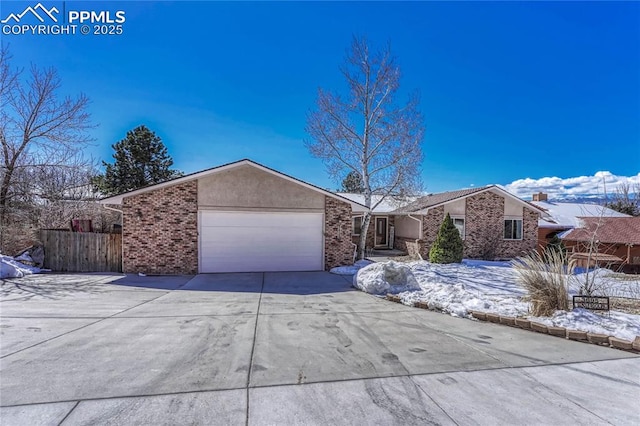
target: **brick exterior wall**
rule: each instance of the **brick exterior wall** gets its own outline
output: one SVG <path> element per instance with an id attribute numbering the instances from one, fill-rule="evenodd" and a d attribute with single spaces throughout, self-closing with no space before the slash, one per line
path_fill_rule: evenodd
<path id="1" fill-rule="evenodd" d="M 537 244 L 538 214 L 534 211 L 523 208 L 523 238 L 519 240 L 504 240 L 504 198 L 492 192 L 488 191 L 471 196 L 466 199 L 464 256 L 470 258 L 496 259 L 503 258 L 514 258 L 536 249 Z"/>
<path id="2" fill-rule="evenodd" d="M 422 216 L 423 226 L 423 233 L 420 246 L 421 256 L 427 261 L 429 257 L 429 251 L 436 238 L 439 229 L 445 216 L 444 211 L 444 206 L 440 206 L 433 209 L 429 210 L 427 215 Z"/>
<path id="3" fill-rule="evenodd" d="M 423 240 L 419 239 L 410 238 L 402 237 L 396 237 L 394 241 L 394 248 L 402 251 L 406 252 L 408 256 L 417 259 L 421 256 L 424 258 L 423 253 L 425 244 Z"/>
<path id="4" fill-rule="evenodd" d="M 504 198 L 498 194 L 488 191 L 466 198 L 464 254 L 464 258 L 481 258 L 486 259 L 515 258 L 536 249 L 538 236 L 538 213 L 534 211 L 523 207 L 523 240 L 504 240 Z M 427 216 L 422 216 L 423 224 L 423 234 L 422 239 L 419 243 L 421 257 L 428 259 L 429 251 L 436 238 L 438 230 L 445 216 L 444 206 L 440 206 L 429 211 Z"/>
<path id="5" fill-rule="evenodd" d="M 197 181 L 194 180 L 145 193 L 124 198 L 122 207 L 123 213 L 123 273 L 171 274 L 196 274 L 198 270 L 198 228 Z"/>
<path id="6" fill-rule="evenodd" d="M 523 208 L 523 236 L 522 240 L 502 240 L 497 253 L 497 258 L 507 258 L 509 259 L 524 255 L 536 250 L 538 243 L 538 213 L 529 209 Z"/>
<path id="7" fill-rule="evenodd" d="M 417 240 L 412 238 L 400 237 L 396 236 L 394 240 L 394 249 L 399 250 L 406 252 L 408 252 L 407 243 L 415 242 Z"/>
<path id="8" fill-rule="evenodd" d="M 329 197 L 325 197 L 325 269 L 328 270 L 336 266 L 349 265 L 353 263 L 354 246 L 352 244 L 352 217 L 351 207 L 348 203 Z"/>
<path id="9" fill-rule="evenodd" d="M 464 256 L 470 258 L 478 258 L 491 259 L 497 257 L 500 246 L 503 240 L 504 230 L 504 198 L 490 191 L 486 191 L 466 198 L 465 217 L 465 229 Z"/>

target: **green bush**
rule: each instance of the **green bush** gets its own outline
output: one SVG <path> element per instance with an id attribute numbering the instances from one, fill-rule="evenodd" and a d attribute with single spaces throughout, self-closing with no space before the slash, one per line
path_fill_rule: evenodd
<path id="1" fill-rule="evenodd" d="M 429 261 L 433 263 L 445 264 L 450 263 L 461 263 L 463 256 L 463 242 L 459 232 L 455 226 L 448 212 L 438 232 L 436 239 L 429 252 Z"/>

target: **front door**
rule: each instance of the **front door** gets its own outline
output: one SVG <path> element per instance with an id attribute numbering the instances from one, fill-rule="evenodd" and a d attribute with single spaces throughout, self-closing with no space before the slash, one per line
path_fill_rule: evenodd
<path id="1" fill-rule="evenodd" d="M 388 247 L 388 226 L 387 228 L 388 221 L 388 217 L 375 217 L 375 247 Z"/>

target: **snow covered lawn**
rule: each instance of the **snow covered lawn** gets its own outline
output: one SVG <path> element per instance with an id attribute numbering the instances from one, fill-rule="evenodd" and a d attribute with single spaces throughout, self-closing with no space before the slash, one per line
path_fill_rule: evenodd
<path id="1" fill-rule="evenodd" d="M 628 340 L 634 340 L 635 336 L 640 336 L 640 316 L 614 311 L 607 313 L 597 313 L 581 309 L 577 309 L 569 312 L 557 311 L 553 317 L 529 317 L 529 303 L 522 299 L 527 293 L 517 282 L 515 273 L 509 262 L 494 262 L 470 260 L 464 260 L 462 264 L 439 265 L 423 261 L 404 264 L 409 267 L 419 285 L 419 289 L 408 291 L 398 288 L 398 294 L 403 304 L 412 305 L 416 302 L 426 302 L 431 309 L 436 309 L 460 317 L 470 317 L 469 311 L 474 310 L 494 313 L 505 316 L 525 317 L 537 322 L 579 330 L 611 335 Z M 610 296 L 640 297 L 640 280 L 627 277 L 623 279 L 607 270 L 600 270 L 589 273 L 596 277 L 596 288 Z M 369 293 L 382 295 L 385 291 L 382 283 L 384 270 L 377 264 L 362 267 L 354 277 L 354 286 Z M 572 276 L 569 293 L 575 295 L 586 278 L 585 273 Z"/>

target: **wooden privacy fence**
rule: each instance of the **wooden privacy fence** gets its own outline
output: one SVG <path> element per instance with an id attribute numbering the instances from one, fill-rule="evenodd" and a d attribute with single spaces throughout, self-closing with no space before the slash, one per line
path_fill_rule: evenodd
<path id="1" fill-rule="evenodd" d="M 83 232 L 74 232 L 59 230 L 40 230 L 40 239 L 43 245 L 45 254 L 44 267 L 59 272 L 122 272 L 122 234 L 114 234 Z"/>

